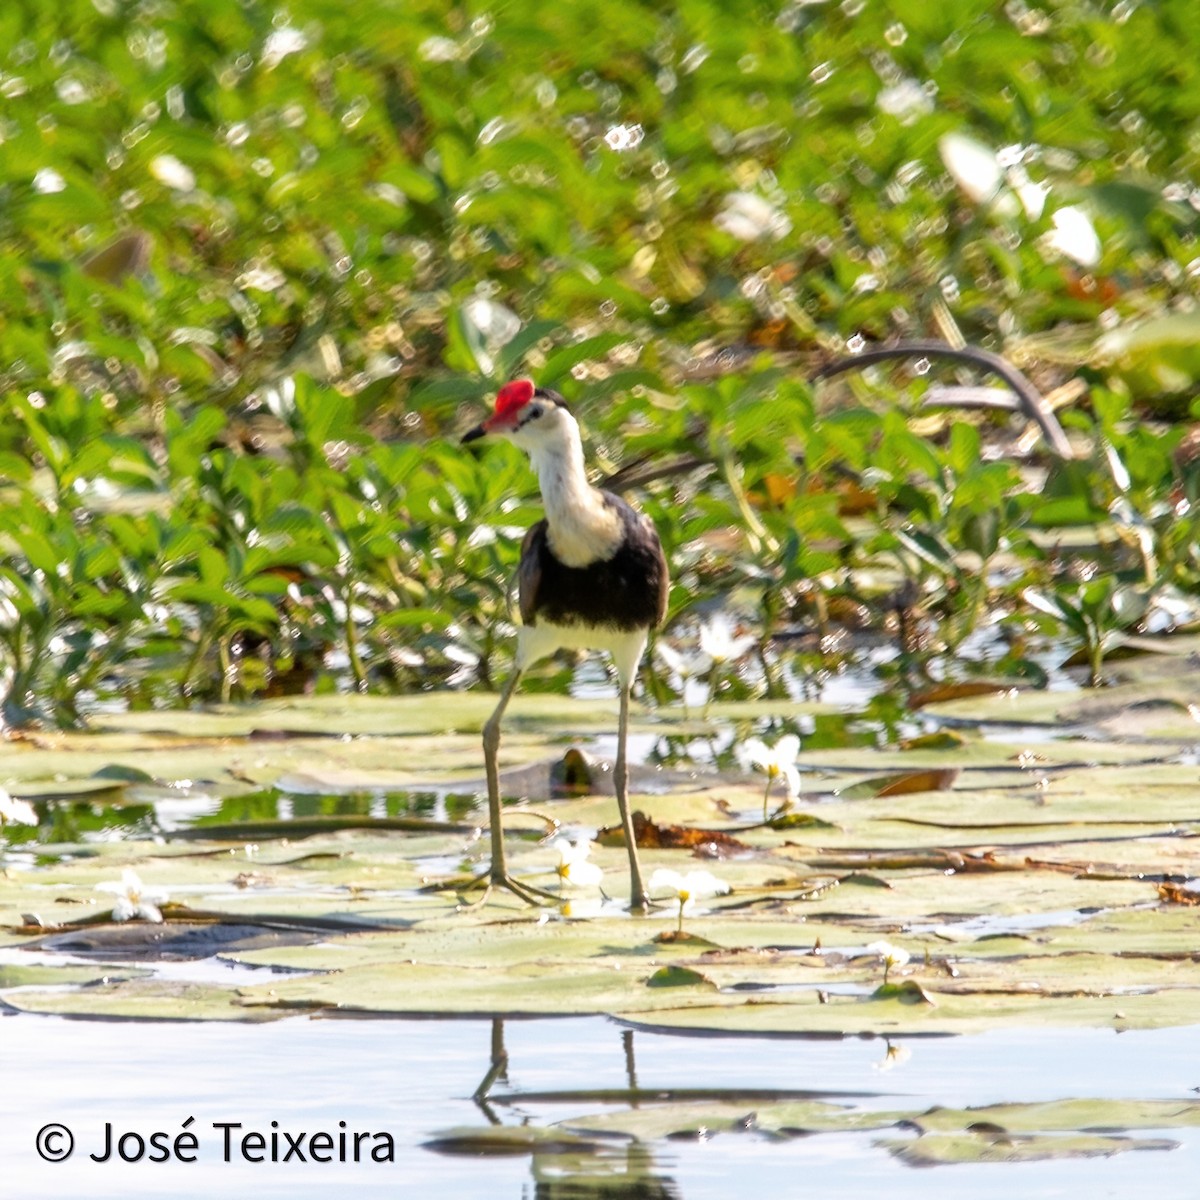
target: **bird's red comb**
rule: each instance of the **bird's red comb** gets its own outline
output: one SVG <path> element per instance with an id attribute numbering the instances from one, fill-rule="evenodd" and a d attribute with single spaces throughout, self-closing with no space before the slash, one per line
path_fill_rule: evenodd
<path id="1" fill-rule="evenodd" d="M 503 419 L 509 417 L 530 401 L 533 397 L 535 389 L 532 381 L 527 379 L 518 379 L 507 384 L 498 391 L 495 403 L 494 417 Z"/>

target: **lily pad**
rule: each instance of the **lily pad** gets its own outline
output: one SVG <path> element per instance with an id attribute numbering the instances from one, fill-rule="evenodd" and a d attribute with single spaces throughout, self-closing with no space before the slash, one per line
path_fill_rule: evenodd
<path id="1" fill-rule="evenodd" d="M 1047 1135 L 1039 1134 L 1014 1136 L 988 1131 L 968 1131 L 957 1135 L 944 1134 L 926 1135 L 911 1141 L 884 1139 L 879 1143 L 899 1159 L 913 1166 L 930 1166 L 973 1163 L 1023 1163 L 1069 1159 L 1108 1157 L 1131 1151 L 1161 1151 L 1177 1149 L 1179 1142 L 1164 1138 L 1142 1138 L 1082 1133 Z"/>
<path id="2" fill-rule="evenodd" d="M 424 1148 L 438 1153 L 489 1157 L 537 1154 L 589 1154 L 599 1152 L 605 1148 L 603 1144 L 564 1130 L 531 1125 L 513 1126 L 492 1125 L 480 1128 L 462 1127 L 442 1131 L 423 1143 Z"/>
<path id="3" fill-rule="evenodd" d="M 324 932 L 306 931 L 301 928 L 271 928 L 249 924 L 206 922 L 169 921 L 158 925 L 139 922 L 105 925 L 53 934 L 28 944 L 28 948 L 109 961 L 198 959 L 264 947 L 312 943 L 325 936 Z"/>
<path id="4" fill-rule="evenodd" d="M 1198 1121 L 1195 1105 L 1164 1100 L 1130 1101 L 1101 1099 L 1006 1105 L 964 1110 L 938 1108 L 922 1113 L 893 1108 L 876 1110 L 861 1102 L 852 1107 L 817 1097 L 789 1097 L 747 1093 L 723 1098 L 698 1096 L 688 1099 L 675 1092 L 655 1098 L 651 1095 L 628 1100 L 629 1106 L 559 1121 L 557 1128 L 583 1135 L 624 1136 L 640 1141 L 739 1134 L 774 1138 L 899 1129 L 916 1130 L 917 1138 L 884 1137 L 877 1143 L 910 1164 L 926 1166 L 968 1162 L 1033 1161 L 1114 1154 L 1134 1150 L 1174 1149 L 1179 1143 L 1171 1138 L 1131 1136 L 1131 1131 L 1194 1128 Z"/>
<path id="5" fill-rule="evenodd" d="M 720 1101 L 700 1100 L 684 1102 L 673 1096 L 659 1099 L 656 1104 L 648 1095 L 635 1107 L 561 1120 L 558 1127 L 585 1134 L 592 1133 L 612 1136 L 619 1133 L 643 1142 L 674 1137 L 704 1130 L 707 1134 L 757 1132 L 797 1136 L 820 1132 L 854 1132 L 887 1129 L 907 1114 L 893 1111 L 873 1111 L 812 1099 L 769 1099 L 749 1094 Z"/>
<path id="6" fill-rule="evenodd" d="M 690 968 L 675 964 L 659 967 L 645 982 L 649 988 L 700 987 L 715 990 L 715 984 L 703 974 Z"/>
<path id="7" fill-rule="evenodd" d="M 158 715 L 139 714 L 124 731 L 47 736 L 43 744 L 0 745 L 0 768 L 13 763 L 29 778 L 132 762 L 157 778 L 170 777 L 179 753 L 224 779 L 225 795 L 267 776 L 297 787 L 289 796 L 261 789 L 201 817 L 203 836 L 168 831 L 156 841 L 101 840 L 58 843 L 56 859 L 0 876 L 0 944 L 26 944 L 60 924 L 61 948 L 153 967 L 168 955 L 221 953 L 246 965 L 302 971 L 223 985 L 207 978 L 189 995 L 194 1016 L 238 1020 L 299 1011 L 370 1015 L 393 1013 L 609 1013 L 670 1028 L 786 1034 L 953 1033 L 1034 1023 L 1128 1028 L 1194 1021 L 1194 915 L 1180 897 L 1194 872 L 1187 835 L 1200 829 L 1194 766 L 1140 746 L 1067 740 L 1028 752 L 976 737 L 949 748 L 824 751 L 807 754 L 805 819 L 761 823 L 761 781 L 713 771 L 662 779 L 662 792 L 634 794 L 634 804 L 656 828 L 697 834 L 642 849 L 644 869 L 688 869 L 693 856 L 724 855 L 713 868 L 733 890 L 687 915 L 688 938 L 662 936 L 674 928 L 674 905 L 634 918 L 625 910 L 626 862 L 622 846 L 593 845 L 591 860 L 605 872 L 600 888 L 567 891 L 540 911 L 500 891 L 475 908 L 461 881 L 486 868 L 489 848 L 477 807 L 457 821 L 424 811 L 380 816 L 382 801 L 306 795 L 300 785 L 352 787 L 403 773 L 429 778 L 432 747 L 450 748 L 446 778 L 479 779 L 479 732 L 433 735 L 427 722 L 446 718 L 458 699 L 442 696 L 423 705 L 353 698 L 213 710 L 186 735 L 134 729 Z M 534 884 L 557 889 L 556 853 L 542 842 L 554 828 L 585 837 L 614 820 L 610 796 L 585 795 L 507 806 L 504 817 L 510 868 Z M 80 990 L 32 987 L 13 998 L 25 1007 L 83 1015 L 178 1016 L 174 981 L 152 977 Z M 601 727 L 613 706 L 531 697 L 505 746 L 517 769 L 561 758 L 560 732 Z M 166 927 L 108 927 L 111 900 L 95 889 L 129 868 L 171 899 Z M 846 787 L 896 772 L 959 772 L 953 789 L 847 799 Z M 864 947 L 884 937 L 913 955 L 884 988 L 880 964 Z M 459 711 L 466 727 L 488 708 L 478 697 Z M 313 734 L 318 726 L 352 733 L 348 741 Z M 1151 687 L 1148 674 L 1113 689 Z M 638 719 L 650 730 L 660 718 L 644 712 Z M 686 985 L 646 987 L 653 977 Z M 953 702 L 986 706 L 986 696 Z M 205 928 L 184 937 L 188 920 Z"/>

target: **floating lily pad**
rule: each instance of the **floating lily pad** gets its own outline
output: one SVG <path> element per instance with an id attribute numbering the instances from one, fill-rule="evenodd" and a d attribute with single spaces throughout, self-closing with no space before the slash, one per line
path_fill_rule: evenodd
<path id="1" fill-rule="evenodd" d="M 1131 1131 L 1192 1128 L 1199 1122 L 1195 1105 L 1164 1100 L 1130 1101 L 1101 1099 L 1027 1104 L 1011 1104 L 964 1110 L 937 1108 L 923 1113 L 892 1109 L 874 1110 L 860 1103 L 852 1107 L 822 1099 L 748 1094 L 723 1098 L 698 1096 L 687 1098 L 673 1091 L 656 1099 L 651 1095 L 630 1099 L 627 1107 L 561 1120 L 557 1128 L 583 1135 L 621 1135 L 641 1141 L 719 1135 L 794 1137 L 900 1128 L 917 1131 L 917 1138 L 883 1137 L 878 1143 L 911 1165 L 936 1165 L 958 1162 L 1029 1161 L 1114 1154 L 1134 1150 L 1166 1150 L 1179 1145 L 1173 1138 L 1131 1136 Z"/>
<path id="2" fill-rule="evenodd" d="M 198 959 L 264 947 L 307 944 L 328 936 L 323 932 L 299 928 L 270 928 L 251 924 L 174 921 L 157 924 L 135 921 L 52 934 L 28 944 L 29 948 L 108 961 Z"/>
<path id="3" fill-rule="evenodd" d="M 84 985 L 106 979 L 110 972 L 85 966 L 69 965 L 58 966 L 50 965 L 26 965 L 8 963 L 0 965 L 0 991 L 17 987 L 28 988 L 37 986 L 62 987 Z"/>
<path id="4" fill-rule="evenodd" d="M 968 1132 L 956 1135 L 942 1134 L 922 1136 L 914 1140 L 882 1139 L 879 1144 L 887 1149 L 896 1157 L 913 1166 L 930 1166 L 975 1163 L 1024 1163 L 1070 1159 L 1107 1157 L 1131 1151 L 1164 1151 L 1178 1148 L 1178 1141 L 1164 1138 L 1139 1138 L 1081 1133 L 1048 1135 L 1035 1134 L 1014 1136 L 986 1131 Z"/>
<path id="5" fill-rule="evenodd" d="M 851 1132 L 887 1129 L 907 1114 L 891 1111 L 872 1111 L 811 1099 L 789 1099 L 752 1095 L 720 1101 L 705 1099 L 683 1102 L 674 1095 L 654 1101 L 650 1095 L 641 1099 L 635 1107 L 561 1120 L 558 1127 L 586 1134 L 623 1135 L 643 1141 L 673 1138 L 703 1130 L 708 1134 L 758 1132 L 796 1136 L 819 1132 Z"/>
<path id="6" fill-rule="evenodd" d="M 690 968 L 674 964 L 661 967 L 646 980 L 646 986 L 653 988 L 698 987 L 715 990 L 715 984 L 703 974 Z"/>
<path id="7" fill-rule="evenodd" d="M 183 1022 L 215 1020 L 262 1021 L 292 1015 L 285 1006 L 258 1006 L 246 1011 L 236 1006 L 236 996 L 227 988 L 207 984 L 137 978 L 109 980 L 75 993 L 56 991 L 8 993 L 4 1000 L 19 1011 L 114 1020 Z"/>
<path id="8" fill-rule="evenodd" d="M 232 932 L 220 952 L 245 964 L 303 971 L 223 987 L 208 981 L 190 995 L 193 1015 L 239 1020 L 286 1013 L 610 1013 L 671 1028 L 789 1034 L 962 1032 L 1031 1023 L 1129 1028 L 1194 1021 L 1195 913 L 1172 899 L 1194 873 L 1187 835 L 1200 829 L 1195 767 L 1154 750 L 1108 741 L 1040 744 L 1033 753 L 972 737 L 962 747 L 824 752 L 819 771 L 808 761 L 804 818 L 761 824 L 761 781 L 710 771 L 633 798 L 654 827 L 700 834 L 642 850 L 644 866 L 687 870 L 695 855 L 725 854 L 712 868 L 734 889 L 688 915 L 688 938 L 673 938 L 674 907 L 631 918 L 624 908 L 626 861 L 621 846 L 593 846 L 604 889 L 570 891 L 542 912 L 501 891 L 473 909 L 461 882 L 486 867 L 489 849 L 478 807 L 464 821 L 407 811 L 381 817 L 381 798 L 359 808 L 352 787 L 402 773 L 430 777 L 433 747 L 450 748 L 447 776 L 479 780 L 478 727 L 450 735 L 428 733 L 429 722 L 458 712 L 461 728 L 481 721 L 487 698 L 438 697 L 425 704 L 352 698 L 221 709 L 165 735 L 136 730 L 158 714 L 138 715 L 120 732 L 47 736 L 43 745 L 0 746 L 0 770 L 13 763 L 29 778 L 130 763 L 159 779 L 200 762 L 232 792 L 253 775 L 295 786 L 281 814 L 279 792 L 260 789 L 203 816 L 204 836 L 169 833 L 158 841 L 63 842 L 55 860 L 0 876 L 0 943 L 20 945 L 61 925 L 59 947 L 151 966 L 166 953 L 216 953 L 222 925 Z M 556 853 L 542 841 L 556 827 L 584 837 L 615 819 L 611 796 L 586 795 L 511 805 L 504 815 L 511 869 L 533 883 L 557 889 Z M 560 733 L 600 728 L 614 706 L 531 696 L 505 745 L 513 769 L 561 758 Z M 80 990 L 32 989 L 16 997 L 24 1007 L 81 1014 L 179 1016 L 176 993 L 153 977 Z M 166 927 L 107 927 L 112 900 L 95 889 L 130 867 L 174 902 Z M 898 771 L 958 771 L 954 789 L 848 799 L 836 794 L 848 785 Z M 884 982 L 879 962 L 864 947 L 884 937 L 913 955 Z M 169 939 L 200 912 L 204 928 L 173 946 Z M 329 797 L 305 795 L 304 782 L 352 789 Z M 688 985 L 646 987 L 657 974 Z M 1149 675 L 1120 686 L 1149 688 Z M 987 696 L 953 702 L 987 706 Z M 647 730 L 661 717 L 641 713 Z"/>
<path id="9" fill-rule="evenodd" d="M 539 1154 L 587 1154 L 600 1152 L 605 1148 L 602 1143 L 559 1129 L 529 1125 L 515 1126 L 492 1125 L 480 1128 L 464 1127 L 442 1131 L 423 1143 L 424 1148 L 443 1154 L 455 1154 L 475 1156 L 505 1156 Z"/>

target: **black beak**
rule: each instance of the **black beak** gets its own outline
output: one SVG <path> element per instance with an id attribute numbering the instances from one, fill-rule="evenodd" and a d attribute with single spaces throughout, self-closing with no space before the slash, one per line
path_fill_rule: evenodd
<path id="1" fill-rule="evenodd" d="M 487 431 L 481 423 L 467 432 L 461 437 L 460 444 L 465 444 L 486 436 Z"/>

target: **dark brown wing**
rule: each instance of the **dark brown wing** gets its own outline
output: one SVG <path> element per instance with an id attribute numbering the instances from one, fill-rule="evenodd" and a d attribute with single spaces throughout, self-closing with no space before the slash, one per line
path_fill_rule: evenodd
<path id="1" fill-rule="evenodd" d="M 653 629 L 659 628 L 665 619 L 669 598 L 669 569 L 657 530 L 649 517 L 614 493 L 603 491 L 605 502 L 619 513 L 626 529 L 624 544 L 611 562 L 617 579 L 632 583 L 631 593 L 634 598 L 629 606 L 629 626 L 639 625 Z"/>
<path id="2" fill-rule="evenodd" d="M 670 586 L 669 569 L 661 543 L 658 538 L 655 530 L 654 550 L 656 554 L 659 566 L 657 574 L 657 617 L 651 628 L 656 629 L 663 625 L 668 609 Z M 642 520 L 653 530 L 653 526 L 649 518 L 643 514 L 639 514 Z"/>
<path id="3" fill-rule="evenodd" d="M 541 619 L 554 624 L 625 630 L 657 627 L 665 617 L 669 592 L 668 569 L 657 533 L 648 518 L 617 497 L 605 492 L 605 501 L 619 513 L 626 532 L 613 557 L 578 567 L 565 567 L 550 549 L 547 521 L 543 519 L 530 529 L 523 540 L 517 575 L 520 616 L 524 625 L 533 626 Z"/>
<path id="4" fill-rule="evenodd" d="M 535 615 L 539 605 L 539 593 L 543 576 L 541 563 L 547 532 L 547 522 L 543 519 L 528 529 L 522 543 L 517 575 L 518 587 L 519 611 L 523 625 L 535 624 Z"/>

